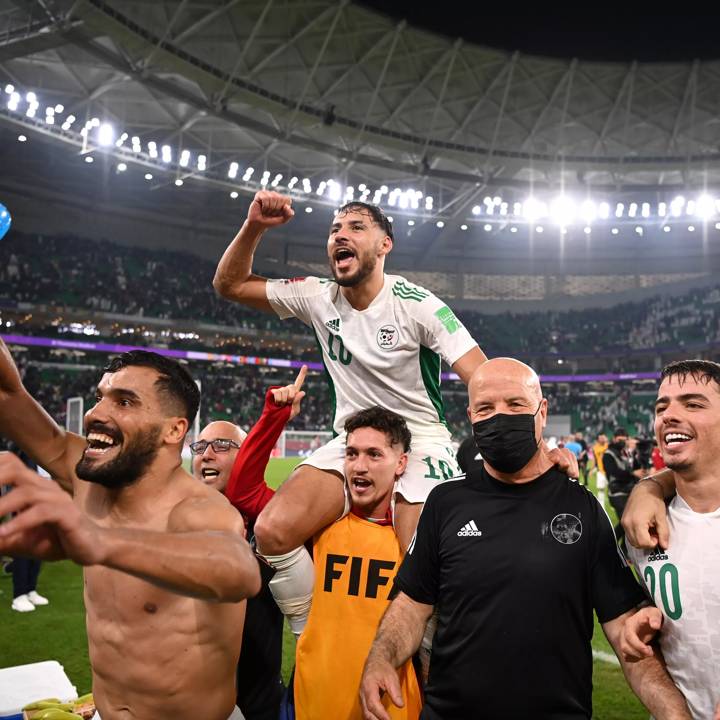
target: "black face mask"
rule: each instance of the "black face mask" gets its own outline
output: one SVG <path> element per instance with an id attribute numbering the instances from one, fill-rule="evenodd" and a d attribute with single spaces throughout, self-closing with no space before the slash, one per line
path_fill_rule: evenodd
<path id="1" fill-rule="evenodd" d="M 626 447 L 626 441 L 624 440 L 618 440 L 612 444 L 620 450 L 624 450 Z"/>
<path id="2" fill-rule="evenodd" d="M 484 460 L 493 468 L 503 473 L 514 473 L 526 466 L 537 450 L 539 442 L 535 437 L 534 419 L 541 406 L 539 406 L 535 413 L 509 414 L 498 413 L 490 418 L 473 423 L 472 427 L 475 442 Z"/>

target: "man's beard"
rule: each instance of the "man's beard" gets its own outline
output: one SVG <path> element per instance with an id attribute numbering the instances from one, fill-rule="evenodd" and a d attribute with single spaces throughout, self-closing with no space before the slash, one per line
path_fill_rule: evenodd
<path id="1" fill-rule="evenodd" d="M 361 283 L 371 275 L 375 268 L 377 262 L 375 257 L 371 255 L 367 255 L 363 260 L 358 257 L 359 263 L 359 267 L 355 274 L 351 276 L 339 277 L 335 269 L 335 265 L 331 261 L 331 271 L 337 284 L 344 287 L 354 287 Z"/>
<path id="2" fill-rule="evenodd" d="M 692 467 L 692 463 L 686 460 L 673 462 L 672 460 L 668 462 L 664 457 L 663 459 L 665 462 L 666 467 L 673 471 L 679 472 L 688 470 Z"/>
<path id="3" fill-rule="evenodd" d="M 109 489 L 118 489 L 134 484 L 143 474 L 156 458 L 159 450 L 158 442 L 161 431 L 161 426 L 152 426 L 146 431 L 138 433 L 136 437 L 128 442 L 127 446 L 119 452 L 115 458 L 95 466 L 95 460 L 86 459 L 85 452 L 76 466 L 75 471 L 79 479 L 99 484 Z"/>

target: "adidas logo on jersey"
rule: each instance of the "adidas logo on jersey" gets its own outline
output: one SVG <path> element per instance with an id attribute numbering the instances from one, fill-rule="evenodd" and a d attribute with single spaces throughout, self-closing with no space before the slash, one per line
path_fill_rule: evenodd
<path id="1" fill-rule="evenodd" d="M 341 319 L 338 318 L 327 321 L 325 324 L 327 328 L 334 332 L 339 332 L 340 328 L 340 320 Z"/>
<path id="2" fill-rule="evenodd" d="M 473 520 L 471 520 L 456 534 L 460 537 L 467 537 L 474 536 L 478 537 L 482 535 L 482 531 L 479 530 Z"/>
<path id="3" fill-rule="evenodd" d="M 647 562 L 661 561 L 668 560 L 668 555 L 662 551 L 654 550 L 649 554 L 647 558 Z"/>

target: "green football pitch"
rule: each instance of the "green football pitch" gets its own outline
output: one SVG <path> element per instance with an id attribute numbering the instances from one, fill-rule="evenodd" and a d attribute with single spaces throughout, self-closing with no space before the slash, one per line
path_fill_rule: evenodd
<path id="1" fill-rule="evenodd" d="M 80 694 L 91 691 L 91 684 L 85 627 L 85 616 L 82 595 L 82 574 L 80 568 L 68 562 L 45 563 L 40 576 L 38 590 L 49 598 L 50 604 L 31 613 L 20 614 L 10 610 L 12 596 L 11 581 L 8 576 L 0 576 L 0 668 L 52 659 L 61 663 Z M 606 660 L 597 659 L 594 664 L 594 717 L 600 720 L 647 720 L 648 713 L 630 691 L 618 666 Z M 266 475 L 268 482 L 275 487 L 285 479 L 298 460 L 291 459 L 272 459 Z M 294 655 L 294 640 L 286 627 L 284 642 L 283 674 L 286 679 L 292 667 Z M 612 652 L 597 624 L 593 640 L 593 648 L 605 657 Z"/>

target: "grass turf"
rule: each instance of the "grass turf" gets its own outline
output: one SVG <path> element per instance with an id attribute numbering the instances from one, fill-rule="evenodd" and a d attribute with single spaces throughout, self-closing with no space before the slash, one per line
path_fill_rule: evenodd
<path id="1" fill-rule="evenodd" d="M 0 577 L 0 668 L 52 659 L 61 663 L 80 695 L 90 691 L 91 683 L 85 627 L 85 616 L 82 595 L 82 570 L 70 562 L 44 563 L 38 583 L 38 591 L 50 598 L 50 605 L 25 614 L 11 611 L 12 589 L 10 576 Z M 646 720 L 648 713 L 628 688 L 619 667 L 600 661 L 594 661 L 594 718 L 601 720 Z M 275 488 L 286 478 L 297 459 L 272 459 L 266 474 L 267 482 Z M 283 677 L 287 680 L 294 661 L 294 640 L 286 625 L 284 637 Z M 594 649 L 611 652 L 610 647 L 597 623 L 592 643 Z M 593 488 L 593 477 L 589 484 Z"/>

